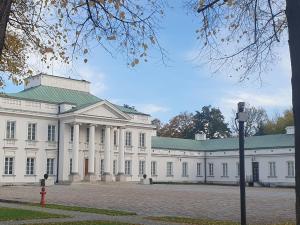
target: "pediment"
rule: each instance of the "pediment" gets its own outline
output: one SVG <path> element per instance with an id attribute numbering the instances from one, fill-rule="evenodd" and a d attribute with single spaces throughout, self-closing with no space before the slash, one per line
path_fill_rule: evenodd
<path id="1" fill-rule="evenodd" d="M 96 103 L 92 105 L 77 111 L 76 114 L 91 116 L 98 117 L 102 117 L 116 119 L 130 119 L 130 117 L 125 113 L 121 111 L 117 108 L 108 102 L 106 101 L 101 101 L 103 102 Z"/>

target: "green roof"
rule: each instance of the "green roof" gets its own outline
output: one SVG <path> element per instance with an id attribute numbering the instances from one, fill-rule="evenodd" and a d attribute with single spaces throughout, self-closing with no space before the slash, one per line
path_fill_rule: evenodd
<path id="1" fill-rule="evenodd" d="M 179 150 L 206 151 L 231 150 L 238 150 L 238 138 L 211 139 L 203 140 L 200 141 L 188 139 L 171 138 L 163 137 L 152 137 L 152 148 L 161 149 L 174 150 L 178 149 Z M 271 135 L 255 136 L 245 138 L 245 149 L 256 149 L 277 148 L 294 147 L 294 135 L 282 134 L 275 135 Z"/>
<path id="2" fill-rule="evenodd" d="M 39 101 L 58 104 L 61 103 L 67 103 L 76 105 L 76 107 L 70 111 L 74 111 L 88 106 L 94 104 L 103 100 L 87 92 L 80 91 L 74 90 L 43 85 L 39 85 L 22 91 L 17 93 L 5 94 L 9 97 L 21 99 L 35 101 Z M 134 109 L 123 107 L 124 106 L 115 105 L 118 109 L 126 113 L 131 113 L 135 114 L 148 115 L 137 111 Z"/>

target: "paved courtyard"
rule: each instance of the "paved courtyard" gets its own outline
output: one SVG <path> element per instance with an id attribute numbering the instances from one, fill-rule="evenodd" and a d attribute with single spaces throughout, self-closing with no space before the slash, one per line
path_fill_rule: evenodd
<path id="1" fill-rule="evenodd" d="M 207 218 L 239 221 L 239 187 L 210 185 L 143 185 L 127 183 L 95 184 L 81 183 L 83 184 L 63 185 L 58 185 L 47 187 L 47 193 L 46 197 L 48 202 L 62 204 L 124 210 L 133 211 L 141 215 L 163 215 L 188 216 L 198 218 Z M 247 188 L 246 192 L 247 198 L 247 215 L 249 222 L 265 224 L 270 222 L 293 221 L 295 217 L 294 208 L 295 196 L 294 189 L 272 188 Z M 40 187 L 36 186 L 8 186 L 6 187 L 0 187 L 0 198 L 4 199 L 24 201 L 39 201 L 40 195 Z"/>

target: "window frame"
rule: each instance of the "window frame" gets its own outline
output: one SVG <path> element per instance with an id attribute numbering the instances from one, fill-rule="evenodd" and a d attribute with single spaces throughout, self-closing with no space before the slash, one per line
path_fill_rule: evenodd
<path id="1" fill-rule="evenodd" d="M 132 176 L 132 160 L 125 160 L 125 175 L 128 176 Z"/>
<path id="2" fill-rule="evenodd" d="M 142 132 L 140 133 L 139 134 L 139 147 L 142 148 L 146 148 L 146 133 Z"/>
<path id="3" fill-rule="evenodd" d="M 55 158 L 47 158 L 46 171 L 46 173 L 50 176 L 54 176 L 55 174 Z"/>
<path id="4" fill-rule="evenodd" d="M 14 168 L 15 164 L 14 166 L 15 162 L 15 157 L 9 156 L 5 156 L 4 159 L 4 167 L 3 174 L 6 176 L 13 176 L 15 172 Z M 5 160 L 8 159 L 7 161 Z M 13 160 L 10 160 L 11 159 Z"/>
<path id="5" fill-rule="evenodd" d="M 125 134 L 125 146 L 128 147 L 132 147 L 132 132 L 130 131 L 126 131 Z"/>
<path id="6" fill-rule="evenodd" d="M 52 124 L 48 124 L 48 142 L 55 142 L 56 140 L 56 126 Z"/>
<path id="7" fill-rule="evenodd" d="M 157 176 L 157 161 L 151 161 L 151 176 Z"/>
<path id="8" fill-rule="evenodd" d="M 287 177 L 289 177 L 294 178 L 295 176 L 295 162 L 291 160 L 289 161 L 287 161 Z M 291 167 L 293 168 L 290 168 Z"/>
<path id="9" fill-rule="evenodd" d="M 182 162 L 182 177 L 188 177 L 188 162 Z"/>
<path id="10" fill-rule="evenodd" d="M 268 163 L 269 169 L 269 176 L 267 177 L 271 178 L 275 178 L 276 176 L 276 163 L 277 162 L 273 161 Z"/>
<path id="11" fill-rule="evenodd" d="M 28 123 L 27 130 L 27 140 L 30 141 L 36 141 L 37 139 L 37 123 Z"/>
<path id="12" fill-rule="evenodd" d="M 173 162 L 167 162 L 166 165 L 167 169 L 166 167 L 166 176 L 169 177 L 173 177 L 174 176 L 173 173 Z"/>
<path id="13" fill-rule="evenodd" d="M 36 158 L 34 157 L 27 157 L 26 160 L 26 169 L 25 167 L 26 171 L 25 172 L 26 176 L 35 176 L 36 174 Z"/>
<path id="14" fill-rule="evenodd" d="M 197 162 L 196 167 L 196 176 L 198 177 L 202 177 L 202 164 L 203 163 Z"/>
<path id="15" fill-rule="evenodd" d="M 139 176 L 144 176 L 142 175 L 146 174 L 146 161 L 144 160 L 139 160 Z"/>
<path id="16" fill-rule="evenodd" d="M 222 177 L 228 177 L 228 163 L 222 163 Z"/>
<path id="17" fill-rule="evenodd" d="M 208 177 L 214 177 L 214 164 L 212 163 L 208 163 L 208 168 L 209 166 L 208 170 L 209 174 L 208 172 Z"/>
<path id="18" fill-rule="evenodd" d="M 5 134 L 6 139 L 15 139 L 16 137 L 16 121 L 11 120 L 7 120 L 9 121 L 6 121 L 6 136 Z M 14 124 L 13 129 L 12 128 L 11 124 Z"/>

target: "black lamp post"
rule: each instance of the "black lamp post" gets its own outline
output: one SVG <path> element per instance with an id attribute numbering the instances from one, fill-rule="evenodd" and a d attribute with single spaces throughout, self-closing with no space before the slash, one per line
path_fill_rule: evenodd
<path id="1" fill-rule="evenodd" d="M 239 126 L 239 151 L 240 179 L 240 205 L 241 221 L 241 225 L 246 225 L 246 206 L 245 187 L 245 167 L 244 146 L 244 141 L 245 137 L 244 130 L 244 124 L 247 120 L 247 114 L 245 111 L 245 103 L 243 102 L 239 102 L 238 105 L 238 111 L 236 115 L 236 120 L 238 120 Z"/>

